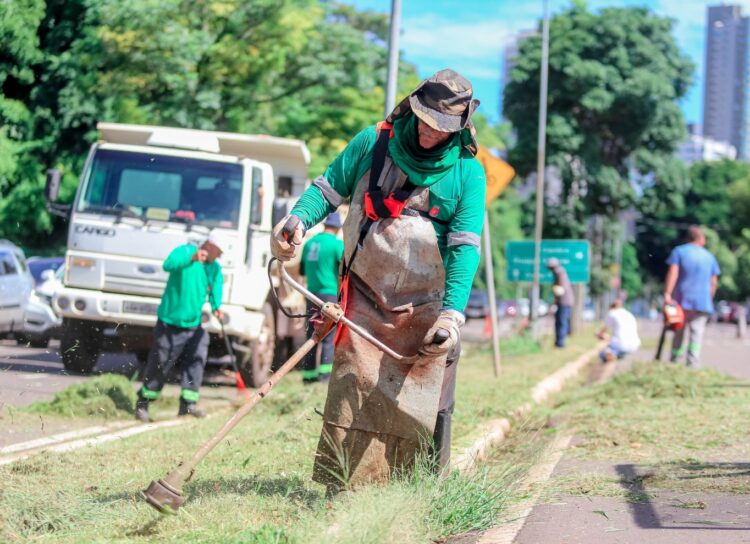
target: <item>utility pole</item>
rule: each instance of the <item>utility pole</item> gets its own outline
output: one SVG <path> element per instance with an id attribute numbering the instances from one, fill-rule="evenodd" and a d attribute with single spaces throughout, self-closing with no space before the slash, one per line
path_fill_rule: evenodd
<path id="1" fill-rule="evenodd" d="M 489 311 L 491 322 L 491 331 L 493 351 L 494 373 L 495 377 L 499 377 L 501 373 L 501 358 L 498 325 L 497 300 L 495 290 L 495 284 L 493 259 L 491 241 L 489 217 L 488 211 L 485 211 L 484 226 L 482 236 L 484 244 L 486 282 L 488 291 L 489 307 Z"/>
<path id="2" fill-rule="evenodd" d="M 400 14 L 401 16 L 401 0 L 391 0 L 391 10 L 388 49 L 388 65 L 385 106 L 384 119 L 391 113 L 395 106 L 398 74 L 399 56 Z"/>
<path id="3" fill-rule="evenodd" d="M 542 53 L 540 74 L 538 140 L 537 169 L 536 198 L 535 225 L 535 248 L 533 270 L 533 276 L 530 313 L 532 334 L 536 334 L 536 327 L 538 316 L 538 307 L 540 295 L 540 281 L 541 251 L 543 216 L 545 173 L 546 129 L 548 84 L 549 29 L 548 0 L 543 0 L 543 8 Z"/>

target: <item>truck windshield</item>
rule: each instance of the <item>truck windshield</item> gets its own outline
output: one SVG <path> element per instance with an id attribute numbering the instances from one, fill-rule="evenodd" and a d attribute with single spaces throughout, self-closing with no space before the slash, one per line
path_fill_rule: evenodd
<path id="1" fill-rule="evenodd" d="M 159 220 L 201 224 L 210 227 L 236 228 L 238 224 L 242 189 L 242 165 L 153 154 L 98 149 L 95 155 L 77 206 L 77 211 L 109 214 L 121 216 L 138 217 L 144 220 Z"/>

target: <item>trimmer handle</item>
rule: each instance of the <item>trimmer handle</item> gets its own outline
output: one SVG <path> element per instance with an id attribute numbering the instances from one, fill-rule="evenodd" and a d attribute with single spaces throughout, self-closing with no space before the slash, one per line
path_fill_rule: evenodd
<path id="1" fill-rule="evenodd" d="M 437 345 L 441 345 L 450 338 L 450 332 L 444 329 L 438 329 L 435 333 L 433 339 L 432 344 Z"/>
<path id="2" fill-rule="evenodd" d="M 294 234 L 301 221 L 296 215 L 290 215 L 281 230 L 281 235 L 285 241 L 289 243 L 294 244 Z"/>

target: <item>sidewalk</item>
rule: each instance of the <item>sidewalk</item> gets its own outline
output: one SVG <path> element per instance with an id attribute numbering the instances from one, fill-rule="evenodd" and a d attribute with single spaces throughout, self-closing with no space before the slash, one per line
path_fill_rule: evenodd
<path id="1" fill-rule="evenodd" d="M 674 429 L 662 427 L 660 436 L 650 438 L 660 450 L 649 449 L 646 438 L 640 443 L 606 445 L 600 450 L 590 444 L 597 438 L 579 436 L 574 425 L 562 424 L 561 433 L 573 433 L 573 439 L 544 487 L 541 500 L 532 510 L 513 542 L 520 544 L 667 544 L 689 542 L 693 544 L 733 543 L 750 542 L 750 406 L 738 395 L 739 421 L 749 422 L 739 429 L 737 421 L 727 423 L 721 416 L 709 421 L 694 420 L 696 435 L 703 431 L 704 436 L 695 440 L 696 446 L 668 438 Z M 702 357 L 704 366 L 750 381 L 750 340 L 740 341 L 735 338 L 735 327 L 711 325 L 707 331 Z M 680 398 L 668 408 L 672 413 L 664 416 L 666 421 L 688 405 L 712 404 L 712 399 L 691 398 L 688 390 L 685 399 Z M 725 424 L 731 424 L 738 439 L 732 439 L 729 446 L 721 445 Z M 621 406 L 637 423 L 639 404 Z M 635 423 L 631 429 L 630 438 L 639 431 L 647 435 L 653 428 Z M 716 437 L 717 447 L 704 447 L 700 439 L 712 434 Z M 633 359 L 652 360 L 655 349 L 639 352 Z M 746 396 L 749 384 L 739 383 L 730 387 Z M 623 458 L 612 461 L 612 453 Z M 632 362 L 618 366 L 632 367 Z M 726 387 L 723 383 L 710 387 Z"/>

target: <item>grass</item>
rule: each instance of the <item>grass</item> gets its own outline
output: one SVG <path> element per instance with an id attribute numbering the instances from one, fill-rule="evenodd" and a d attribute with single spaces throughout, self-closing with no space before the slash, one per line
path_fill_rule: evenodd
<path id="1" fill-rule="evenodd" d="M 582 440 L 570 451 L 583 464 L 594 462 L 610 462 L 611 474 L 579 472 L 570 476 L 558 477 L 553 483 L 552 493 L 618 497 L 637 502 L 648 499 L 651 490 L 661 489 L 690 492 L 750 493 L 750 463 L 744 462 L 750 452 L 750 384 L 708 369 L 696 371 L 683 366 L 654 362 L 635 363 L 631 371 L 619 375 L 604 384 L 565 393 L 554 410 Z"/>
<path id="2" fill-rule="evenodd" d="M 487 420 L 507 417 L 512 419 L 515 410 L 530 400 L 530 391 L 540 380 L 593 347 L 595 341 L 592 329 L 584 329 L 581 333 L 570 338 L 565 348 L 557 349 L 552 346 L 553 339 L 547 336 L 537 345 L 525 337 L 511 338 L 501 343 L 502 360 L 500 378 L 495 378 L 492 366 L 492 352 L 490 347 L 469 347 L 460 362 L 456 395 L 457 401 L 453 419 L 454 431 L 454 443 L 457 448 L 467 447 L 477 438 L 473 434 L 478 425 Z M 526 350 L 519 350 L 515 353 L 505 351 L 505 346 L 525 346 Z"/>
<path id="3" fill-rule="evenodd" d="M 90 379 L 82 383 L 73 385 L 56 394 L 52 401 L 35 402 L 23 410 L 37 414 L 53 414 L 71 417 L 89 417 L 93 416 L 108 419 L 128 416 L 133 414 L 136 397 L 131 381 L 124 376 L 115 374 L 104 374 Z"/>
<path id="4" fill-rule="evenodd" d="M 428 542 L 453 534 L 484 529 L 496 523 L 506 505 L 518 498 L 518 483 L 537 452 L 534 440 L 522 440 L 522 433 L 517 433 L 517 448 L 501 450 L 475 472 L 438 479 L 424 462 L 412 473 L 383 486 L 374 486 L 331 500 L 325 497 L 324 488 L 310 481 L 312 462 L 320 429 L 325 390 L 320 386 L 303 387 L 295 375 L 284 381 L 210 455 L 184 489 L 188 498 L 179 516 L 161 517 L 137 497 L 139 491 L 190 455 L 224 423 L 226 411 L 204 420 L 62 454 L 46 453 L 0 468 L 0 542 L 85 542 L 239 542 L 288 544 L 326 542 L 337 544 L 397 542 L 407 544 Z M 544 350 L 530 355 L 507 355 L 503 361 L 503 376 L 495 380 L 488 349 L 469 347 L 460 364 L 454 444 L 473 441 L 472 431 L 480 420 L 507 415 L 528 398 L 531 386 L 544 376 L 592 346 L 592 336 L 574 338 L 566 350 L 551 351 L 545 339 Z M 528 344 L 519 352 L 538 349 Z"/>

